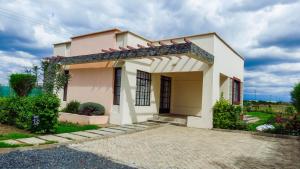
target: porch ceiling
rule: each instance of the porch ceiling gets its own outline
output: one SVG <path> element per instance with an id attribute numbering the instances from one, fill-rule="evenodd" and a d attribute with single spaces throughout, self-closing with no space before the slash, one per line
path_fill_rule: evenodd
<path id="1" fill-rule="evenodd" d="M 214 56 L 191 42 L 176 44 L 169 45 L 153 46 L 145 48 L 141 48 L 125 50 L 121 50 L 102 53 L 93 54 L 68 57 L 64 57 L 59 60 L 60 64 L 70 65 L 75 64 L 90 63 L 106 61 L 123 60 L 128 59 L 149 58 L 153 58 L 161 56 L 176 55 L 186 55 L 193 58 L 201 61 L 208 64 L 213 64 L 214 60 Z"/>

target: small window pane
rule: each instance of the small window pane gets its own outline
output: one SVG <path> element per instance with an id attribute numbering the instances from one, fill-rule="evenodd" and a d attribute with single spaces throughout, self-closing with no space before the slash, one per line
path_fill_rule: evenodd
<path id="1" fill-rule="evenodd" d="M 136 86 L 136 105 L 139 106 L 149 106 L 150 104 L 150 100 L 151 82 L 151 74 L 147 72 L 139 71 L 138 69 L 137 73 Z"/>

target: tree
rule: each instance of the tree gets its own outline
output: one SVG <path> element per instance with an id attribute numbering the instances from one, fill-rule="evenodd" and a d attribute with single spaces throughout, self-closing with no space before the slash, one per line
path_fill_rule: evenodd
<path id="1" fill-rule="evenodd" d="M 28 74 L 17 73 L 15 74 L 11 74 L 10 77 L 9 83 L 11 87 L 16 93 L 17 95 L 22 97 L 27 96 L 30 92 L 35 86 L 36 81 L 36 77 L 34 75 Z"/>
<path id="2" fill-rule="evenodd" d="M 299 83 L 295 85 L 292 92 L 291 93 L 291 99 L 293 104 L 298 112 L 300 112 L 300 83 Z"/>

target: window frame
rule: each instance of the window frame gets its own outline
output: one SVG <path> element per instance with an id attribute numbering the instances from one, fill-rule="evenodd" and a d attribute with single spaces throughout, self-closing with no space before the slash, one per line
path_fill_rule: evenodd
<path id="1" fill-rule="evenodd" d="M 239 105 L 241 102 L 241 80 L 235 77 L 233 77 L 232 80 L 232 103 L 236 105 Z M 235 89 L 235 82 L 237 85 L 238 90 L 237 88 L 238 99 L 236 101 L 235 99 L 236 92 Z"/>
<path id="2" fill-rule="evenodd" d="M 114 68 L 114 84 L 113 99 L 113 105 L 120 105 L 120 101 L 121 89 L 121 85 L 122 73 L 122 69 L 121 67 L 118 67 Z M 117 73 L 120 73 L 120 75 L 118 76 L 117 75 Z M 118 77 L 120 78 L 118 80 L 117 77 Z"/>
<path id="3" fill-rule="evenodd" d="M 139 70 L 137 70 L 136 79 L 136 93 L 135 102 L 135 106 L 150 106 L 151 88 L 151 73 Z"/>

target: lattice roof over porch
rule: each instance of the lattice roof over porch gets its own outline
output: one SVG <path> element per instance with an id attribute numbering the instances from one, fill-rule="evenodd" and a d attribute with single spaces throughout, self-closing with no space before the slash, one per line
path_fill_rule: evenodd
<path id="1" fill-rule="evenodd" d="M 61 57 L 57 60 L 61 63 L 67 65 L 87 63 L 91 63 L 105 61 L 123 60 L 130 59 L 147 58 L 151 59 L 159 57 L 176 55 L 174 56 L 186 55 L 193 58 L 201 61 L 208 64 L 213 64 L 214 60 L 214 56 L 193 43 L 188 41 L 189 42 L 167 45 L 163 44 L 160 46 L 154 46 L 150 45 L 149 47 L 138 46 L 141 48 L 126 47 L 128 48 L 121 48 L 121 50 L 109 49 L 111 50 L 104 50 L 103 49 L 104 53 L 100 53 L 87 55 L 74 56 L 70 57 Z"/>

